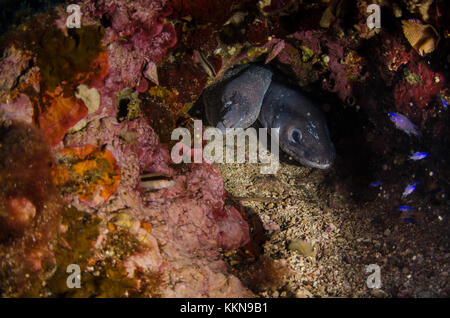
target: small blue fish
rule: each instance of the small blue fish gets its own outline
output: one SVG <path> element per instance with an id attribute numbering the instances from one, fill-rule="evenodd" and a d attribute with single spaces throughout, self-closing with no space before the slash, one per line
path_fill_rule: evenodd
<path id="1" fill-rule="evenodd" d="M 424 152 L 415 152 L 414 154 L 409 157 L 409 159 L 414 160 L 420 160 L 426 158 L 428 155 L 428 153 Z"/>
<path id="2" fill-rule="evenodd" d="M 416 224 L 416 220 L 412 218 L 406 218 L 405 217 L 404 222 L 409 223 L 411 223 Z"/>
<path id="3" fill-rule="evenodd" d="M 401 206 L 396 209 L 402 212 L 407 212 L 413 210 L 413 208 L 408 206 Z"/>
<path id="4" fill-rule="evenodd" d="M 409 183 L 408 184 L 405 189 L 402 195 L 403 198 L 405 198 L 413 192 L 415 191 L 417 183 L 418 185 L 419 183 L 418 181 L 414 181 Z"/>
<path id="5" fill-rule="evenodd" d="M 448 104 L 446 100 L 442 95 L 443 94 L 439 94 L 440 100 L 444 108 L 446 109 L 448 108 Z"/>
<path id="6" fill-rule="evenodd" d="M 380 181 L 374 181 L 376 182 L 372 182 L 370 185 L 370 186 L 375 187 L 377 187 L 381 185 L 383 183 Z"/>
<path id="7" fill-rule="evenodd" d="M 389 116 L 391 120 L 395 124 L 397 128 L 401 130 L 410 136 L 412 135 L 410 134 L 417 136 L 421 136 L 421 133 L 413 123 L 405 116 L 401 114 L 397 113 L 388 113 Z"/>

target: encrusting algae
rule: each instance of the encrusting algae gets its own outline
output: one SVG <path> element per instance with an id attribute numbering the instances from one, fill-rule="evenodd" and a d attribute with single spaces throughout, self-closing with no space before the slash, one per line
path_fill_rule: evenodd
<path id="1" fill-rule="evenodd" d="M 89 145 L 83 147 L 69 148 L 62 149 L 58 154 L 59 158 L 56 166 L 53 172 L 54 183 L 60 188 L 63 194 L 73 195 L 77 195 L 80 201 L 85 202 L 92 206 L 96 206 L 106 201 L 116 190 L 121 179 L 120 170 L 113 155 L 107 150 Z"/>

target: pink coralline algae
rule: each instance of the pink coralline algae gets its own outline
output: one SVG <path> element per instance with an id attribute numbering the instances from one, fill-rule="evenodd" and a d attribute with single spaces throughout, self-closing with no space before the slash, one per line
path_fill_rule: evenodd
<path id="1" fill-rule="evenodd" d="M 162 210 L 169 223 L 169 236 L 180 242 L 184 242 L 186 250 L 196 254 L 213 253 L 218 248 L 235 249 L 249 242 L 249 230 L 247 224 L 237 210 L 233 206 L 224 206 L 225 191 L 221 175 L 212 164 L 194 164 L 180 175 L 175 177 L 176 185 L 168 189 L 163 189 L 155 193 L 147 193 L 144 197 L 145 202 L 152 210 L 157 207 Z"/>
<path id="2" fill-rule="evenodd" d="M 223 208 L 223 212 L 216 216 L 216 220 L 219 231 L 218 238 L 218 246 L 227 250 L 233 250 L 245 245 L 250 241 L 248 224 L 245 221 L 240 213 L 235 207 L 227 205 Z"/>
<path id="3" fill-rule="evenodd" d="M 127 118 L 120 121 L 116 118 L 118 93 L 125 88 L 136 88 L 144 97 L 152 92 L 142 71 L 153 70 L 147 76 L 152 82 L 159 81 L 163 85 L 175 80 L 172 87 L 178 88 L 177 68 L 172 80 L 166 79 L 173 74 L 167 71 L 158 79 L 156 69 L 170 70 L 173 64 L 161 62 L 168 49 L 176 44 L 176 35 L 171 23 L 164 20 L 171 11 L 164 8 L 164 1 L 140 1 L 80 1 L 84 21 L 94 25 L 103 24 L 106 32 L 101 42 L 107 50 L 99 58 L 100 72 L 86 82 L 79 82 L 86 86 L 85 90 L 95 88 L 100 98 L 100 106 L 84 117 L 83 127 L 58 133 L 57 143 L 52 150 L 59 159 L 58 164 L 43 170 L 55 170 L 60 164 L 69 163 L 67 169 L 60 169 L 58 179 L 63 186 L 59 188 L 69 208 L 102 220 L 86 247 L 91 257 L 82 261 L 91 264 L 109 261 L 104 251 L 109 248 L 108 238 L 127 229 L 126 233 L 135 246 L 124 250 L 123 258 L 115 257 L 115 268 L 135 282 L 134 290 L 141 293 L 169 297 L 227 297 L 252 296 L 251 292 L 234 276 L 229 273 L 219 249 L 237 249 L 249 242 L 249 227 L 243 215 L 235 207 L 225 204 L 226 193 L 220 172 L 211 163 L 191 164 L 173 168 L 167 146 L 160 143 L 158 136 L 141 113 L 131 120 Z M 85 200 L 84 193 L 74 191 L 67 176 L 77 163 L 66 153 L 78 149 L 94 149 L 111 155 L 120 175 L 119 182 L 104 200 Z M 52 226 L 58 219 L 56 215 L 61 208 L 53 203 L 58 191 L 53 187 L 41 186 L 53 195 L 45 202 L 51 210 L 43 214 L 40 205 L 25 195 L 18 194 L 3 200 L 10 217 L 1 224 L 10 231 L 28 238 L 41 232 L 28 231 L 28 225 L 41 215 L 47 215 Z M 45 245 L 38 252 L 22 253 L 33 263 L 29 266 L 41 274 L 50 268 L 59 260 L 58 251 L 56 259 Z M 94 191 L 103 191 L 99 182 L 102 161 L 98 157 L 94 169 L 90 169 L 90 157 L 77 172 L 78 180 L 91 180 L 96 186 Z M 172 179 L 174 184 L 167 188 L 148 190 L 140 179 L 142 174 L 162 174 Z M 188 87 L 196 80 L 195 92 L 180 88 L 180 99 L 187 101 L 200 94 L 204 86 L 196 78 L 198 71 L 181 83 Z M 17 99 L 0 108 L 3 118 L 13 118 L 12 104 L 25 109 L 30 98 L 34 102 L 33 96 L 20 95 Z M 2 291 L 13 285 L 19 285 L 18 295 L 26 295 L 26 289 L 19 283 L 23 276 L 9 279 Z M 73 257 L 81 247 L 75 242 L 68 243 L 61 239 L 61 246 L 69 246 Z M 37 283 L 58 278 L 60 267 L 55 274 L 35 279 Z M 153 277 L 161 277 L 161 284 L 154 281 L 149 290 L 144 290 Z M 16 79 L 23 67 L 18 64 L 11 74 Z M 5 82 L 4 91 L 9 93 L 13 82 Z M 4 267 L 1 274 L 6 277 L 12 267 Z M 61 97 L 74 99 L 75 90 Z M 46 232 L 50 237 L 56 232 L 52 227 Z M 64 222 L 60 228 L 64 236 L 67 229 Z M 83 274 L 90 275 L 90 268 L 82 268 Z M 192 60 L 185 54 L 185 66 Z M 50 239 L 43 236 L 42 242 L 47 243 Z M 58 23 L 66 35 L 64 24 Z"/>
<path id="4" fill-rule="evenodd" d="M 106 58 L 98 63 L 107 65 L 107 70 L 92 79 L 89 86 L 97 89 L 101 98 L 101 105 L 96 112 L 87 116 L 86 121 L 114 115 L 117 108 L 115 94 L 126 87 L 135 88 L 140 92 L 146 91 L 150 83 L 143 71 L 150 65 L 156 69 L 156 63 L 160 62 L 168 49 L 174 46 L 177 40 L 175 31 L 172 24 L 164 21 L 171 11 L 164 7 L 164 2 L 156 0 L 122 1 L 99 1 L 81 1 L 80 5 L 83 12 L 83 19 L 93 24 L 105 23 L 105 35 L 101 42 L 106 48 Z"/>
<path id="5" fill-rule="evenodd" d="M 251 296 L 250 292 L 243 287 L 237 278 L 227 273 L 225 263 L 220 259 L 219 248 L 235 249 L 249 242 L 249 229 L 247 223 L 235 208 L 224 204 L 225 192 L 222 177 L 216 168 L 210 164 L 191 164 L 176 171 L 169 167 L 170 157 L 167 149 L 159 143 L 158 138 L 145 119 L 139 119 L 129 122 L 117 123 L 115 117 L 106 117 L 91 122 L 85 130 L 68 136 L 63 143 L 67 147 L 74 147 L 86 144 L 97 146 L 104 146 L 114 155 L 120 168 L 122 180 L 116 192 L 105 204 L 98 208 L 97 214 L 104 217 L 126 210 L 140 220 L 151 224 L 151 234 L 146 234 L 146 241 L 141 250 L 123 261 L 122 266 L 131 277 L 140 271 L 150 274 L 157 273 L 166 281 L 178 283 L 160 286 L 163 296 Z M 140 175 L 144 173 L 162 173 L 172 177 L 175 184 L 168 188 L 148 192 L 141 186 Z M 90 207 L 74 200 L 72 204 L 80 210 L 92 211 Z"/>
<path id="6" fill-rule="evenodd" d="M 380 45 L 377 45 L 375 49 L 377 54 L 373 54 L 381 60 L 376 62 L 381 64 L 382 66 L 380 74 L 385 82 L 390 86 L 391 85 L 397 71 L 403 67 L 404 65 L 408 64 L 410 60 L 414 58 L 414 51 L 401 42 L 398 38 L 388 34 L 385 34 L 380 40 Z"/>
<path id="7" fill-rule="evenodd" d="M 434 101 L 436 97 L 445 86 L 445 77 L 441 74 L 430 69 L 430 68 L 425 61 L 410 61 L 404 69 L 402 79 L 396 83 L 394 90 L 395 106 L 398 111 L 407 113 L 411 112 L 411 109 L 417 108 L 421 109 L 427 107 L 430 102 Z"/>
<path id="8" fill-rule="evenodd" d="M 165 9 L 163 1 L 137 0 L 139 1 L 87 1 L 82 4 L 87 10 L 91 16 L 104 21 L 109 21 L 109 25 L 105 29 L 104 43 L 108 48 L 110 71 L 109 77 L 106 79 L 107 85 L 117 91 L 125 87 L 134 87 L 139 85 L 141 80 L 145 81 L 142 72 L 148 61 L 159 62 L 169 48 L 173 47 L 177 41 L 175 31 L 171 23 L 165 23 L 164 18 L 170 14 L 170 10 Z"/>
<path id="9" fill-rule="evenodd" d="M 365 63 L 362 57 L 356 54 L 356 51 L 348 48 L 350 43 L 344 39 L 338 39 L 331 37 L 324 32 L 320 31 L 309 31 L 300 31 L 293 34 L 294 39 L 301 41 L 299 45 L 295 46 L 288 42 L 286 44 L 278 55 L 278 61 L 289 65 L 297 77 L 301 86 L 305 86 L 321 79 L 323 88 L 328 91 L 336 93 L 343 102 L 352 104 L 354 101 L 350 102 L 353 92 L 353 83 L 366 79 L 366 75 L 362 71 L 362 67 Z"/>
<path id="10" fill-rule="evenodd" d="M 8 102 L 7 100 L 12 91 L 25 82 L 29 79 L 31 73 L 29 67 L 29 66 L 32 61 L 32 57 L 28 54 L 22 50 L 16 48 L 13 46 L 8 48 L 3 51 L 3 55 L 0 59 L 0 74 L 2 75 L 0 78 L 0 103 Z M 39 87 L 37 84 L 35 87 L 36 91 L 39 91 Z"/>
<path id="11" fill-rule="evenodd" d="M 33 115 L 33 108 L 30 99 L 24 94 L 20 94 L 15 101 L 9 102 L 2 104 L 0 102 L 0 117 L 6 118 L 12 120 L 25 122 L 32 125 Z"/>

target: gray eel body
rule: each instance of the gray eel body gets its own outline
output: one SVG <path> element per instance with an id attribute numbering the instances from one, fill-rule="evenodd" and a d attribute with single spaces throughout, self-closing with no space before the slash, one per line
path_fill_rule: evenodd
<path id="1" fill-rule="evenodd" d="M 307 166 L 323 169 L 329 168 L 333 163 L 335 156 L 335 151 L 329 133 L 324 115 L 320 109 L 297 89 L 288 86 L 272 78 L 274 73 L 267 68 L 256 65 L 244 65 L 232 69 L 226 72 L 222 80 L 206 89 L 203 95 L 203 101 L 208 122 L 223 131 L 227 128 L 246 128 L 250 126 L 258 119 L 265 128 L 279 128 L 279 142 L 281 149 L 291 156 L 300 163 Z"/>

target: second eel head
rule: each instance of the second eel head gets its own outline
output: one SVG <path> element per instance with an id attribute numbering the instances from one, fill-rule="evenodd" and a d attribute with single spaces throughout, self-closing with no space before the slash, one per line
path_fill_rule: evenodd
<path id="1" fill-rule="evenodd" d="M 303 95 L 300 91 L 287 87 L 282 84 L 273 81 L 267 93 L 262 106 L 260 117 L 260 121 L 267 127 L 280 128 L 279 133 L 279 144 L 282 150 L 288 154 L 300 163 L 306 166 L 323 169 L 327 169 L 333 164 L 335 157 L 335 149 L 330 137 L 325 117 L 319 107 L 312 101 Z"/>

